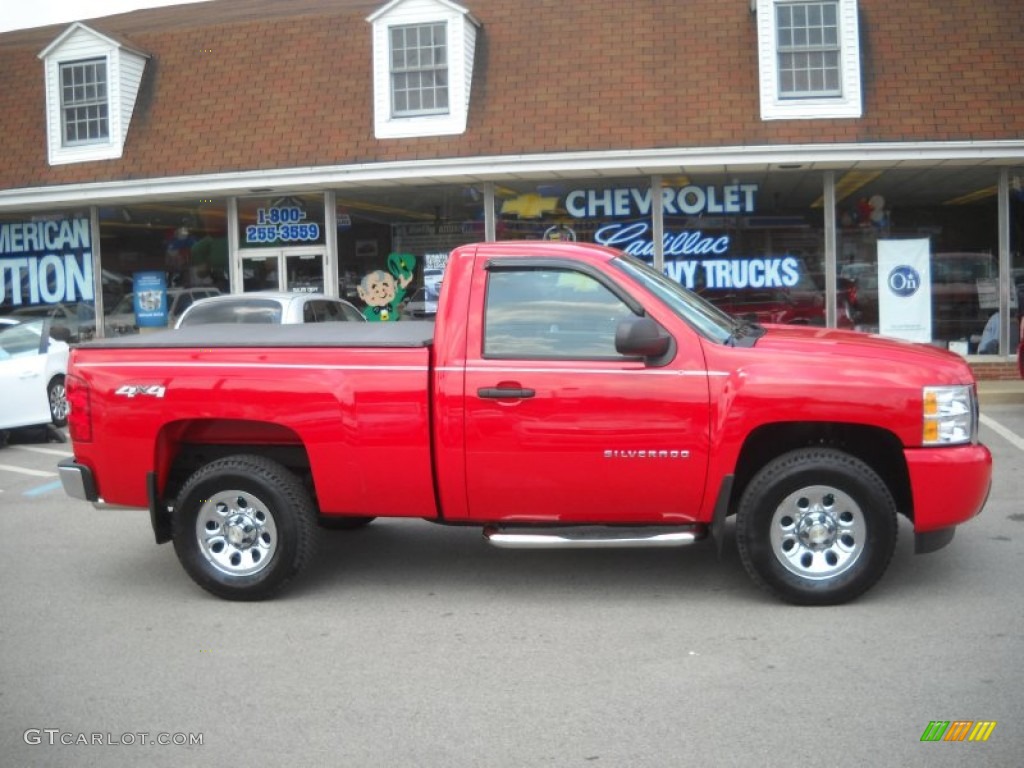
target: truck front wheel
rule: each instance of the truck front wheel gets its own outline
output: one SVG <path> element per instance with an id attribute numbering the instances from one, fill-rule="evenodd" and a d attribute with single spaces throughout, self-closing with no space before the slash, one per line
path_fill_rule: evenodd
<path id="1" fill-rule="evenodd" d="M 789 603 L 808 605 L 829 605 L 847 602 L 863 593 L 882 577 L 893 555 L 897 534 L 896 507 L 888 488 L 874 471 L 862 461 L 837 449 L 815 447 L 791 451 L 769 462 L 754 476 L 742 495 L 737 512 L 737 544 L 743 564 L 755 582 Z"/>
<path id="2" fill-rule="evenodd" d="M 176 553 L 185 570 L 197 584 L 219 597 L 237 600 L 258 600 L 269 596 L 302 570 L 313 554 L 316 530 L 316 513 L 311 497 L 298 477 L 277 462 L 256 455 L 236 455 L 214 461 L 197 470 L 183 486 L 173 513 L 173 540 Z"/>

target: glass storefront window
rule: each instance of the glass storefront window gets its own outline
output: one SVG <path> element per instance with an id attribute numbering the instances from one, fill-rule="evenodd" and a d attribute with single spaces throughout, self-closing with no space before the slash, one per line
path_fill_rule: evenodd
<path id="1" fill-rule="evenodd" d="M 116 207 L 100 207 L 100 229 L 104 292 L 104 333 L 108 336 L 135 333 L 142 329 L 167 328 L 194 300 L 229 291 L 229 263 L 226 202 L 213 200 L 181 200 Z"/>
<path id="2" fill-rule="evenodd" d="M 838 246 L 837 258 L 839 275 L 855 282 L 858 329 L 939 345 L 967 355 L 996 352 L 984 330 L 998 307 L 998 255 L 997 170 L 981 167 L 897 169 L 885 171 L 854 171 L 836 174 Z"/>
<path id="3" fill-rule="evenodd" d="M 766 323 L 826 326 L 824 211 L 814 203 L 821 195 L 822 179 L 820 173 L 778 172 L 760 174 L 694 175 L 679 189 L 669 188 L 675 212 L 665 212 L 666 264 L 670 250 L 682 250 L 682 267 L 689 286 L 728 313 Z M 846 323 L 846 311 L 840 313 L 840 321 Z"/>
<path id="4" fill-rule="evenodd" d="M 652 263 L 655 256 L 653 211 L 662 208 L 664 273 L 731 313 L 765 322 L 825 325 L 829 293 L 834 291 L 837 325 L 940 345 L 966 355 L 998 354 L 1000 330 L 1014 355 L 1020 338 L 1021 306 L 1024 302 L 1024 168 L 1009 169 L 1009 297 L 1000 297 L 998 170 L 987 166 L 835 171 L 836 285 L 826 286 L 823 175 L 804 169 L 664 175 L 655 191 L 648 176 L 495 182 L 494 213 L 497 239 L 560 239 L 607 244 Z M 433 316 L 448 254 L 457 246 L 485 239 L 484 185 L 397 185 L 335 192 L 337 270 L 335 274 L 322 194 L 239 198 L 237 206 L 241 285 L 230 286 L 227 200 L 183 200 L 99 208 L 102 265 L 94 264 L 88 211 L 0 216 L 0 315 L 45 313 L 69 328 L 74 340 L 166 326 L 193 300 L 219 292 L 276 288 L 337 294 L 377 321 Z M 1009 317 L 997 317 L 1001 299 L 1009 302 Z M 96 323 L 97 297 L 102 299 L 104 321 Z"/>
<path id="5" fill-rule="evenodd" d="M 767 175 L 708 174 L 662 177 L 660 190 L 652 194 L 650 177 L 594 180 L 500 187 L 498 238 L 570 239 L 598 243 L 619 249 L 652 263 L 655 256 L 653 209 L 658 204 L 662 208 L 664 271 L 670 278 L 697 292 L 730 313 L 766 322 L 824 325 L 827 317 L 824 293 L 824 243 L 822 210 L 810 205 L 821 193 L 821 174 L 808 175 L 799 185 L 789 176 L 783 185 Z M 784 198 L 781 188 L 793 193 Z"/>
<path id="6" fill-rule="evenodd" d="M 431 319 L 436 311 L 438 296 L 448 255 L 455 247 L 485 239 L 483 186 L 463 185 L 435 186 L 426 187 L 401 187 L 367 190 L 340 190 L 336 196 L 336 213 L 338 233 L 339 295 L 357 306 L 369 320 Z"/>
<path id="7" fill-rule="evenodd" d="M 1024 337 L 1024 168 L 1016 168 L 1009 171 L 1009 219 L 1010 231 L 1009 235 L 1011 276 L 1009 281 L 1011 294 L 1009 298 L 1011 310 L 1008 353 L 1012 355 L 1018 352 L 1021 341 Z M 1024 360 L 1020 360 L 1022 377 L 1024 375 Z"/>
<path id="8" fill-rule="evenodd" d="M 240 199 L 238 203 L 239 233 L 239 244 L 241 248 L 279 248 L 299 246 L 323 245 L 325 241 L 324 220 L 324 198 L 322 194 L 304 195 L 272 196 Z"/>
<path id="9" fill-rule="evenodd" d="M 238 236 L 241 265 L 241 291 L 277 290 L 293 292 L 329 293 L 326 277 L 327 235 L 325 227 L 325 196 L 321 194 L 281 195 L 245 198 L 238 200 Z"/>
<path id="10" fill-rule="evenodd" d="M 500 184 L 496 188 L 497 240 L 561 240 L 603 243 L 649 260 L 653 257 L 650 177 L 628 177 L 619 179 L 596 179 L 529 182 Z"/>

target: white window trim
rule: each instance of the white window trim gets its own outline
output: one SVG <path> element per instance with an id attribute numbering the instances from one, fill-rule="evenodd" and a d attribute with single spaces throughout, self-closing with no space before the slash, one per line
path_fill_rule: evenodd
<path id="1" fill-rule="evenodd" d="M 841 95 L 837 96 L 805 98 L 780 98 L 777 47 L 776 6 L 788 0 L 756 0 L 761 116 L 762 120 L 843 118 L 858 118 L 862 116 L 861 72 L 857 0 L 839 0 Z"/>
<path id="2" fill-rule="evenodd" d="M 463 134 L 466 130 L 474 59 L 476 33 L 480 23 L 465 9 L 447 0 L 395 0 L 366 19 L 372 24 L 373 46 L 373 79 L 375 136 L 379 139 L 420 137 Z M 438 23 L 446 24 L 446 42 L 448 54 L 449 111 L 443 114 L 396 117 L 392 115 L 390 56 L 390 31 L 392 27 Z"/>
<path id="3" fill-rule="evenodd" d="M 48 159 L 50 166 L 109 159 L 116 159 L 122 156 L 127 130 L 147 55 L 127 48 L 117 41 L 76 21 L 38 55 L 44 64 L 44 82 L 46 101 Z M 107 75 L 108 136 L 101 140 L 64 145 L 63 117 L 60 74 L 61 65 L 96 59 L 105 59 Z M 135 76 L 125 80 L 126 65 L 130 62 Z M 130 94 L 130 103 L 125 102 L 126 93 Z"/>

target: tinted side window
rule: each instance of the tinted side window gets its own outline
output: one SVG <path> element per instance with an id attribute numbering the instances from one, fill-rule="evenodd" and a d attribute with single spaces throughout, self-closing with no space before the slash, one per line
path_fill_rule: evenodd
<path id="1" fill-rule="evenodd" d="M 345 305 L 336 301 L 322 301 L 322 306 L 318 312 L 319 319 L 323 322 L 336 322 L 347 321 L 352 318 L 345 313 Z"/>
<path id="2" fill-rule="evenodd" d="M 194 297 L 188 293 L 184 293 L 179 295 L 170 310 L 170 314 L 176 316 L 184 312 L 194 301 Z"/>
<path id="3" fill-rule="evenodd" d="M 615 349 L 615 333 L 619 322 L 633 315 L 631 310 L 607 288 L 591 276 L 571 270 L 549 269 L 496 270 L 489 273 L 484 322 L 484 355 L 490 357 L 535 358 L 621 358 Z"/>
<path id="4" fill-rule="evenodd" d="M 0 360 L 4 360 L 17 357 L 32 356 L 39 354 L 41 345 L 39 328 L 34 324 L 0 329 Z"/>
<path id="5" fill-rule="evenodd" d="M 237 301 L 218 301 L 196 306 L 183 318 L 182 327 L 215 323 L 234 323 L 275 324 L 280 322 L 281 316 L 280 306 L 275 301 L 254 299 L 241 299 Z"/>

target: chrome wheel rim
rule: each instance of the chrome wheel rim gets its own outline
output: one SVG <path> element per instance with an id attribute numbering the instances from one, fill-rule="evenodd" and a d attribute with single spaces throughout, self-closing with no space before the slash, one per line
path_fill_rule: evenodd
<path id="1" fill-rule="evenodd" d="M 49 398 L 50 409 L 52 418 L 55 422 L 65 420 L 69 413 L 69 408 L 66 396 L 65 385 L 61 383 L 55 385 L 50 389 Z"/>
<path id="2" fill-rule="evenodd" d="M 269 565 L 277 548 L 278 539 L 275 520 L 268 507 L 260 500 L 247 492 L 239 490 L 224 490 L 203 501 L 197 517 L 195 530 L 201 552 L 208 562 L 220 572 L 232 576 L 245 576 L 258 573 Z"/>
<path id="3" fill-rule="evenodd" d="M 770 535 L 772 549 L 779 562 L 790 572 L 802 578 L 820 580 L 836 577 L 854 566 L 862 555 L 867 538 L 867 526 L 863 512 L 853 498 L 839 489 L 830 486 L 816 485 L 803 488 L 789 495 L 779 504 L 772 517 Z"/>

